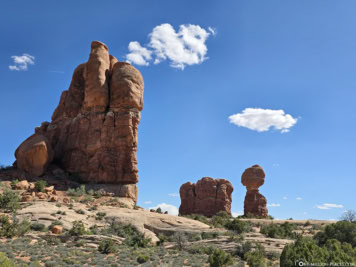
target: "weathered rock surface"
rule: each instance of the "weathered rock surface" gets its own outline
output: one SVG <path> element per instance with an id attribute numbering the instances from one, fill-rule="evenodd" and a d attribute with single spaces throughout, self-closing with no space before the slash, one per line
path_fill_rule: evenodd
<path id="1" fill-rule="evenodd" d="M 121 188 L 125 194 L 135 199 L 137 198 L 137 189 L 135 185 L 138 181 L 138 174 L 136 153 L 137 149 L 137 131 L 140 120 L 140 112 L 143 108 L 143 99 L 144 81 L 139 71 L 127 63 L 120 62 L 114 57 L 110 55 L 106 45 L 95 40 L 91 46 L 91 50 L 88 62 L 79 65 L 74 71 L 69 89 L 63 92 L 58 106 L 52 116 L 52 122 L 45 122 L 35 129 L 35 134 L 21 144 L 16 153 L 17 165 L 19 169 L 24 170 L 34 175 L 40 175 L 44 173 L 48 164 L 52 162 L 66 171 L 80 177 L 83 181 L 96 183 L 107 184 L 134 185 L 129 188 Z"/>
<path id="2" fill-rule="evenodd" d="M 45 171 L 48 165 L 53 159 L 53 153 L 52 148 L 48 140 L 44 135 L 38 134 L 34 134 L 25 140 L 17 149 L 15 153 L 17 167 L 33 175 L 38 176 L 42 175 Z"/>
<path id="3" fill-rule="evenodd" d="M 73 203 L 73 208 L 71 209 L 64 205 L 58 207 L 55 203 L 49 202 L 33 202 L 31 206 L 24 207 L 23 209 L 19 210 L 17 215 L 21 220 L 25 218 L 33 222 L 38 222 L 48 226 L 55 220 L 60 220 L 63 224 L 63 229 L 71 229 L 73 221 L 82 221 L 87 229 L 95 224 L 99 227 L 107 226 L 109 222 L 116 221 L 125 224 L 132 224 L 139 231 L 145 234 L 146 237 L 150 237 L 154 243 L 160 240 L 157 238 L 158 234 L 163 233 L 167 235 L 172 235 L 177 232 L 192 233 L 211 232 L 216 231 L 216 229 L 212 229 L 207 225 L 198 221 L 176 216 L 164 214 L 154 213 L 141 209 L 136 210 L 127 208 L 121 208 L 106 206 L 99 206 L 97 210 L 89 211 L 86 205 L 81 203 Z M 100 221 L 96 220 L 96 214 L 99 212 L 105 212 L 106 216 Z M 75 211 L 80 209 L 85 210 L 85 214 L 79 214 Z M 59 211 L 65 212 L 65 215 L 55 215 Z"/>
<path id="4" fill-rule="evenodd" d="M 225 211 L 231 215 L 231 207 L 233 187 L 229 181 L 225 179 L 215 179 L 208 177 L 204 177 L 195 184 L 190 182 L 183 184 L 180 189 L 181 204 L 178 212 L 182 215 L 197 214 L 201 214 L 207 216 L 213 216 L 220 211 Z"/>
<path id="5" fill-rule="evenodd" d="M 242 175 L 241 180 L 242 184 L 247 187 L 247 192 L 245 197 L 244 206 L 244 215 L 251 215 L 263 217 L 268 217 L 267 201 L 265 197 L 260 193 L 258 188 L 264 184 L 265 177 L 265 173 L 262 167 L 255 165 L 246 169 Z"/>

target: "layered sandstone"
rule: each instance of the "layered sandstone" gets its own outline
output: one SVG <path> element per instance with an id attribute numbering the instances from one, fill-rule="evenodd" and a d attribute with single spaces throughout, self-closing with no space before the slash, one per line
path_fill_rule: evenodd
<path id="1" fill-rule="evenodd" d="M 241 180 L 242 184 L 247 187 L 247 192 L 245 197 L 244 206 L 244 215 L 246 216 L 250 215 L 262 217 L 268 217 L 267 200 L 263 195 L 259 193 L 259 187 L 264 184 L 265 177 L 265 173 L 262 167 L 255 165 L 246 169 L 242 175 Z"/>
<path id="2" fill-rule="evenodd" d="M 51 122 L 45 122 L 35 129 L 35 133 L 31 138 L 45 137 L 48 151 L 53 151 L 53 157 L 48 154 L 48 161 L 43 164 L 41 171 L 34 172 L 29 168 L 24 167 L 29 159 L 16 152 L 17 167 L 37 176 L 45 173 L 48 163 L 54 163 L 66 171 L 80 177 L 83 181 L 106 184 L 134 185 L 134 188 L 126 189 L 137 194 L 137 189 L 135 185 L 138 181 L 138 174 L 136 153 L 137 149 L 137 132 L 140 119 L 140 112 L 143 108 L 143 100 L 144 82 L 140 72 L 128 63 L 120 62 L 110 54 L 106 45 L 95 40 L 91 45 L 91 50 L 88 62 L 79 65 L 74 71 L 69 89 L 62 93 L 59 104 L 53 113 Z M 32 158 L 42 157 L 43 152 L 36 152 L 31 154 Z"/>
<path id="3" fill-rule="evenodd" d="M 183 184 L 180 189 L 181 204 L 179 210 L 180 215 L 199 214 L 207 216 L 212 216 L 216 215 L 219 211 L 224 211 L 231 214 L 231 207 L 233 187 L 229 181 L 225 179 L 215 179 L 208 177 L 204 177 L 195 184 L 190 182 Z"/>

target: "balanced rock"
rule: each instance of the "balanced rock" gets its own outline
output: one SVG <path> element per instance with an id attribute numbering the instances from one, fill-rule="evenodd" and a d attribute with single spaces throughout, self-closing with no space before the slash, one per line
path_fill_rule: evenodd
<path id="1" fill-rule="evenodd" d="M 208 177 L 204 177 L 195 184 L 190 182 L 183 184 L 180 188 L 181 206 L 180 204 L 179 213 L 182 215 L 196 214 L 200 214 L 206 216 L 212 216 L 216 215 L 219 211 L 224 211 L 231 214 L 231 207 L 233 187 L 229 181 L 225 179 L 215 179 Z"/>
<path id="2" fill-rule="evenodd" d="M 143 108 L 143 100 L 144 82 L 140 72 L 128 63 L 120 62 L 109 53 L 107 46 L 101 42 L 95 41 L 91 43 L 91 50 L 88 62 L 79 65 L 74 71 L 69 89 L 62 93 L 59 104 L 53 113 L 51 122 L 45 122 L 35 129 L 35 134 L 20 145 L 16 153 L 17 164 L 18 168 L 37 176 L 45 172 L 48 164 L 52 162 L 67 172 L 79 176 L 82 181 L 100 184 L 113 184 L 120 185 L 116 191 L 130 193 L 129 197 L 136 201 L 137 195 L 136 185 L 138 181 L 137 156 L 137 133 L 140 120 L 140 112 Z M 40 146 L 36 151 L 35 148 L 39 142 Z M 121 185 L 126 187 L 121 189 Z"/>
<path id="3" fill-rule="evenodd" d="M 250 215 L 262 217 L 268 217 L 268 211 L 266 206 L 267 202 L 266 198 L 261 194 L 259 192 L 259 187 L 264 184 L 265 177 L 265 173 L 262 167 L 255 165 L 246 169 L 242 175 L 241 180 L 242 184 L 247 188 L 247 192 L 245 197 L 244 206 L 244 215 L 246 216 Z"/>

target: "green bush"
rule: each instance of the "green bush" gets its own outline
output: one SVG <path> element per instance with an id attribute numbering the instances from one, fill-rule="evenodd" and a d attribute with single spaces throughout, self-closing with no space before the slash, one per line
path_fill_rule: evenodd
<path id="1" fill-rule="evenodd" d="M 137 262 L 140 264 L 142 264 L 148 261 L 149 260 L 149 256 L 141 254 L 137 256 Z"/>
<path id="2" fill-rule="evenodd" d="M 95 224 L 93 225 L 89 228 L 90 232 L 90 234 L 92 234 L 96 235 L 98 232 L 98 226 Z"/>
<path id="3" fill-rule="evenodd" d="M 33 223 L 32 223 L 30 227 L 31 230 L 36 231 L 44 231 L 45 227 L 45 225 L 37 222 Z"/>
<path id="4" fill-rule="evenodd" d="M 181 216 L 189 219 L 191 219 L 196 220 L 206 224 L 211 225 L 209 219 L 205 216 L 198 214 L 190 214 L 192 215 L 187 215 Z"/>
<path id="5" fill-rule="evenodd" d="M 47 186 L 47 182 L 43 180 L 40 180 L 36 182 L 35 185 L 35 191 L 40 192 L 45 192 L 45 187 Z"/>
<path id="6" fill-rule="evenodd" d="M 85 185 L 81 185 L 81 186 L 74 189 L 75 188 L 72 188 L 68 189 L 66 193 L 67 193 L 68 196 L 72 196 L 77 197 L 84 196 L 82 195 L 86 194 Z"/>
<path id="7" fill-rule="evenodd" d="M 160 207 L 158 208 L 157 208 L 156 212 L 158 213 L 162 213 L 162 211 Z"/>
<path id="8" fill-rule="evenodd" d="M 211 267 L 219 267 L 223 266 L 232 265 L 233 264 L 232 255 L 220 249 L 216 249 L 213 253 L 213 254 L 209 256 L 209 263 Z"/>
<path id="9" fill-rule="evenodd" d="M 317 264 L 330 263 L 349 263 L 356 264 L 356 248 L 353 248 L 351 244 L 347 243 L 341 243 L 337 240 L 333 239 L 330 239 L 326 241 L 325 245 L 319 247 L 316 241 L 310 238 L 301 237 L 296 240 L 295 244 L 289 244 L 284 248 L 280 258 L 280 266 L 285 267 L 294 266 L 296 262 L 300 261 L 304 263 L 304 264 L 309 263 Z"/>
<path id="10" fill-rule="evenodd" d="M 250 232 L 252 228 L 250 223 L 247 221 L 241 221 L 240 219 L 236 218 L 232 219 L 234 220 L 228 222 L 225 224 L 225 228 L 238 234 L 240 234 L 246 232 Z"/>
<path id="11" fill-rule="evenodd" d="M 232 216 L 226 212 L 225 211 L 221 211 L 216 214 L 216 215 L 212 217 L 210 221 L 211 225 L 212 225 L 217 228 L 221 228 L 226 226 L 231 220 Z"/>
<path id="12" fill-rule="evenodd" d="M 82 209 L 78 209 L 80 210 L 75 210 L 76 213 L 84 215 L 85 213 L 86 212 Z"/>
<path id="13" fill-rule="evenodd" d="M 249 266 L 252 267 L 265 267 L 266 265 L 265 252 L 264 247 L 258 244 L 257 243 L 256 248 L 254 251 L 250 251 L 245 254 L 244 258 Z"/>
<path id="14" fill-rule="evenodd" d="M 317 233 L 314 237 L 318 244 L 319 245 L 324 245 L 330 239 L 335 239 L 341 242 L 345 242 L 349 243 L 353 246 L 351 247 L 356 247 L 356 223 L 349 222 L 345 221 L 340 221 L 338 222 L 333 224 L 327 225 L 323 231 Z"/>
<path id="15" fill-rule="evenodd" d="M 294 224 L 287 222 L 284 223 L 279 225 L 280 224 L 273 224 L 266 225 L 261 228 L 260 232 L 268 237 L 273 238 L 297 238 L 297 236 L 295 232 L 292 232 L 298 227 Z"/>
<path id="16" fill-rule="evenodd" d="M 151 243 L 151 239 L 150 238 L 146 238 L 143 233 L 142 233 L 135 231 L 133 234 L 125 238 L 125 239 L 124 243 L 129 246 L 137 248 L 144 248 L 149 247 Z"/>
<path id="17" fill-rule="evenodd" d="M 3 252 L 0 252 L 0 266 L 3 267 L 11 267 L 16 266 Z"/>
<path id="18" fill-rule="evenodd" d="M 94 200 L 93 196 L 89 195 L 85 196 L 82 200 L 81 198 L 80 203 L 82 203 L 86 204 L 94 201 Z"/>
<path id="19" fill-rule="evenodd" d="M 4 189 L 6 190 L 0 195 L 0 209 L 2 209 L 6 212 L 15 212 L 16 210 L 20 208 L 20 197 L 18 194 L 18 193 L 8 189 Z"/>
<path id="20" fill-rule="evenodd" d="M 69 235 L 72 236 L 80 236 L 86 234 L 87 232 L 83 223 L 84 222 L 78 221 L 74 221 L 73 224 L 72 228 L 69 231 Z"/>
<path id="21" fill-rule="evenodd" d="M 159 242 L 158 240 L 156 244 L 157 246 L 164 245 L 165 242 L 168 241 L 168 236 L 165 235 L 161 233 L 158 235 Z"/>
<path id="22" fill-rule="evenodd" d="M 106 216 L 106 212 L 100 212 L 96 213 L 96 220 L 101 220 Z"/>
<path id="23" fill-rule="evenodd" d="M 118 249 L 114 242 L 111 240 L 102 240 L 100 243 L 98 248 L 99 252 L 103 253 L 104 254 L 115 253 Z"/>
<path id="24" fill-rule="evenodd" d="M 181 232 L 176 232 L 173 237 L 174 242 L 176 243 L 176 247 L 180 250 L 184 250 L 187 242 L 188 240 L 187 235 L 186 237 L 185 233 Z"/>
<path id="25" fill-rule="evenodd" d="M 240 258 L 246 260 L 245 255 L 252 250 L 252 243 L 249 241 L 245 242 L 241 244 L 238 244 L 236 247 L 236 255 L 240 257 Z"/>
<path id="26" fill-rule="evenodd" d="M 26 220 L 19 222 L 19 220 L 15 217 L 12 218 L 12 224 L 10 221 L 9 217 L 6 215 L 1 215 L 0 218 L 0 236 L 3 237 L 11 238 L 17 236 L 22 236 L 30 230 L 30 224 L 31 223 Z"/>

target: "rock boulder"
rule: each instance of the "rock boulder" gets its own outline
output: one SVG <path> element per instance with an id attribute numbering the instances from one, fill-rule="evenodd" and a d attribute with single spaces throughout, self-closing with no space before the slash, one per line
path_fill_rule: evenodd
<path id="1" fill-rule="evenodd" d="M 181 204 L 179 210 L 180 215 L 199 214 L 206 216 L 212 216 L 216 215 L 220 211 L 224 211 L 231 214 L 231 207 L 233 187 L 229 181 L 225 179 L 215 179 L 208 177 L 204 177 L 195 184 L 190 182 L 183 184 L 180 189 Z"/>

